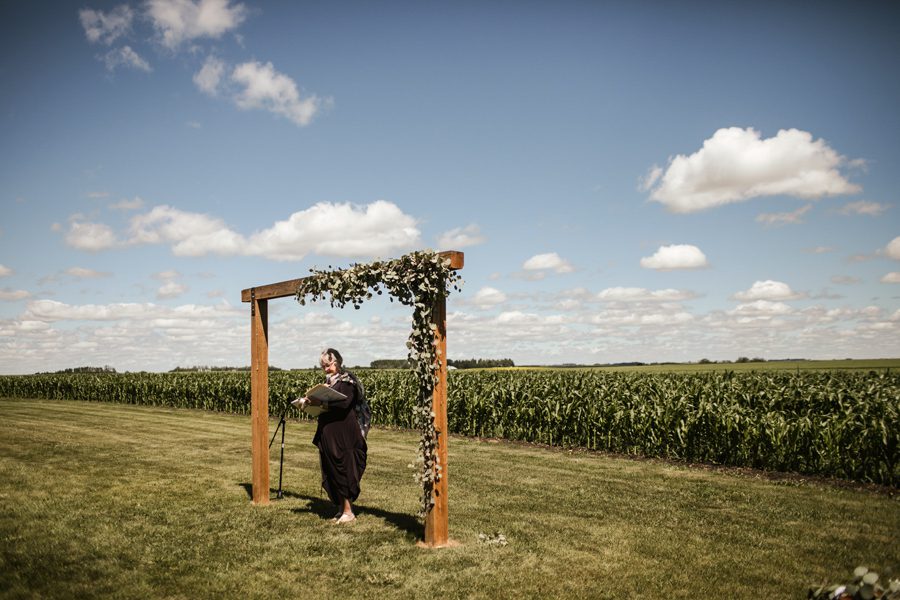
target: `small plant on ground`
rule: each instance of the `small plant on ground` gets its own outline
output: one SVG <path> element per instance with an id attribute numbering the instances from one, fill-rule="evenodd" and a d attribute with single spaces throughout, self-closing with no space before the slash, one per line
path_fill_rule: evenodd
<path id="1" fill-rule="evenodd" d="M 879 574 L 861 565 L 854 570 L 852 582 L 848 584 L 843 584 L 810 588 L 808 595 L 808 600 L 870 600 L 874 599 L 889 600 L 900 600 L 900 580 L 893 579 L 888 581 L 888 586 L 885 590 L 879 582 Z"/>

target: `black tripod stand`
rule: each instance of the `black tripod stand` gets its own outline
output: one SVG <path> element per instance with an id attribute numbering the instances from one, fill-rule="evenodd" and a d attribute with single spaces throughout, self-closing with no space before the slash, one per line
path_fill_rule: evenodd
<path id="1" fill-rule="evenodd" d="M 291 406 L 289 402 L 285 407 L 275 431 L 269 444 L 270 449 L 280 427 L 281 431 L 281 447 L 279 473 L 279 484 L 276 496 L 276 499 L 283 499 L 282 484 L 284 450 L 286 415 Z"/>

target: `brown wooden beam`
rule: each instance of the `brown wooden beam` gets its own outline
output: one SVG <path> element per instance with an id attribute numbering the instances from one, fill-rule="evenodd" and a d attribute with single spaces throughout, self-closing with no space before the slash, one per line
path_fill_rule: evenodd
<path id="1" fill-rule="evenodd" d="M 250 302 L 254 293 L 257 300 L 263 300 L 286 297 L 295 295 L 301 283 L 306 278 L 299 278 L 242 290 L 241 295 L 242 302 Z M 464 253 L 457 251 L 446 251 L 438 253 L 440 257 L 450 261 L 450 268 L 456 270 L 462 269 L 464 265 Z"/>
<path id="2" fill-rule="evenodd" d="M 268 436 L 268 345 L 267 300 L 253 298 L 251 304 L 251 412 L 252 502 L 257 505 L 269 505 L 269 459 Z"/>
<path id="3" fill-rule="evenodd" d="M 433 495 L 434 505 L 425 517 L 425 545 L 431 547 L 441 547 L 449 544 L 448 466 L 448 440 L 447 396 L 446 315 L 446 297 L 440 296 L 434 303 L 432 311 L 432 323 L 436 326 L 434 343 L 437 354 L 436 360 L 438 367 L 437 379 L 433 394 L 434 425 L 437 433 L 436 453 L 441 469 L 439 473 L 440 479 L 434 484 Z"/>

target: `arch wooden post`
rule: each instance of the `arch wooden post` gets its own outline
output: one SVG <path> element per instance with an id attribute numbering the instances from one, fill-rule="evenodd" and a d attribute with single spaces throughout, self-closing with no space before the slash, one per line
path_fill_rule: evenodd
<path id="1" fill-rule="evenodd" d="M 432 322 L 435 326 L 435 347 L 437 351 L 438 376 L 433 393 L 434 426 L 437 433 L 436 455 L 441 466 L 440 478 L 435 484 L 433 490 L 434 505 L 425 517 L 425 545 L 431 547 L 446 546 L 449 542 L 448 479 L 448 429 L 447 406 L 447 362 L 446 339 L 446 299 L 443 295 L 435 300 L 432 310 Z"/>
<path id="2" fill-rule="evenodd" d="M 251 419 L 252 437 L 252 502 L 257 505 L 269 505 L 269 459 L 268 436 L 268 345 L 267 300 L 255 298 L 255 289 L 251 289 Z"/>

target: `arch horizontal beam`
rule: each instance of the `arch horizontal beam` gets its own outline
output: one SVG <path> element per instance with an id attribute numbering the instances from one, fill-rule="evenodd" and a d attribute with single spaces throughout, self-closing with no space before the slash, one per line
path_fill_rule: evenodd
<path id="1" fill-rule="evenodd" d="M 246 289 L 241 291 L 241 298 L 242 302 L 251 302 L 252 299 L 263 300 L 293 296 L 295 295 L 301 283 L 305 278 L 300 278 Z M 446 251 L 438 253 L 440 257 L 450 260 L 450 268 L 456 270 L 462 269 L 464 265 L 464 253 L 457 251 Z"/>

